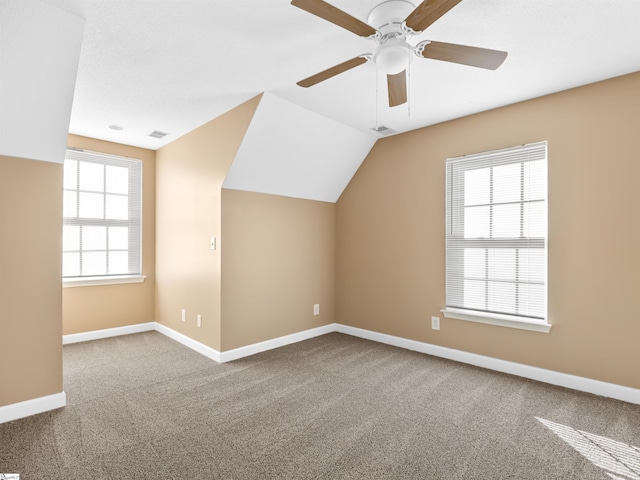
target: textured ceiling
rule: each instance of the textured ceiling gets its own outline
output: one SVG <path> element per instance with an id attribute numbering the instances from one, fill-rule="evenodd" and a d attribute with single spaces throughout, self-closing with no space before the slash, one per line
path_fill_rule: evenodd
<path id="1" fill-rule="evenodd" d="M 267 92 L 357 130 L 375 135 L 370 129 L 381 123 L 396 131 L 406 131 L 557 91 L 640 70 L 640 0 L 464 0 L 415 40 L 428 39 L 509 51 L 509 57 L 496 72 L 432 60 L 415 59 L 410 68 L 408 104 L 390 109 L 386 104 L 383 78 L 379 78 L 371 62 L 307 89 L 296 86 L 295 82 L 357 55 L 372 52 L 375 44 L 295 7 L 286 0 L 40 0 L 87 18 L 86 22 L 70 125 L 72 133 L 155 149 L 188 132 L 259 93 Z M 331 0 L 332 4 L 364 21 L 379 0 Z M 170 133 L 163 139 L 149 138 L 148 134 L 155 129 Z M 124 131 L 109 130 L 108 125 L 121 125 Z"/>

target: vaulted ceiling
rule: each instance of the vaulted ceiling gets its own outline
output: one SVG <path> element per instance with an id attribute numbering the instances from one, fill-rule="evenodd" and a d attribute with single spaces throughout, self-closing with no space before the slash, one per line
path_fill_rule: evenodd
<path id="1" fill-rule="evenodd" d="M 372 60 L 305 89 L 295 83 L 353 57 L 374 52 L 377 44 L 282 0 L 6 0 L 0 3 L 0 57 L 4 68 L 0 73 L 2 99 L 0 153 L 18 155 L 18 138 L 31 153 L 23 156 L 61 161 L 67 124 L 71 133 L 156 150 L 257 95 L 264 93 L 224 187 L 335 202 L 381 133 L 372 129 L 382 126 L 399 133 L 640 70 L 640 0 L 463 0 L 411 40 L 412 45 L 427 39 L 509 52 L 504 62 L 496 71 L 414 56 L 407 70 L 407 102 L 395 107 L 388 107 L 386 77 Z M 331 4 L 364 23 L 381 0 L 330 0 Z M 46 152 L 47 139 L 57 145 L 53 155 Z M 160 139 L 149 135 L 153 130 L 167 133 Z"/>
<path id="2" fill-rule="evenodd" d="M 291 5 L 287 0 L 40 0 L 86 18 L 70 126 L 72 133 L 155 149 L 264 91 L 343 124 L 378 137 L 370 128 L 383 124 L 399 133 L 462 116 L 640 70 L 640 1 L 628 0 L 464 0 L 423 32 L 415 41 L 427 39 L 507 51 L 509 55 L 500 69 L 493 71 L 433 60 L 415 59 L 409 68 L 409 102 L 390 109 L 386 103 L 385 78 L 378 74 L 372 61 L 309 88 L 298 87 L 296 82 L 329 67 L 374 49 L 374 43 Z M 369 12 L 382 0 L 328 0 L 332 4 L 366 23 Z M 147 136 L 152 129 L 169 133 L 162 140 Z M 108 129 L 111 124 L 125 128 L 120 131 Z"/>

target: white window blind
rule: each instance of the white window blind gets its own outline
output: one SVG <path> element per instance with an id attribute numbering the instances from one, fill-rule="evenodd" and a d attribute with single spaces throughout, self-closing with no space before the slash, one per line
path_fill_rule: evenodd
<path id="1" fill-rule="evenodd" d="M 65 279 L 130 275 L 141 275 L 142 162 L 138 160 L 92 152 L 68 149 L 66 155 L 64 166 L 63 233 L 63 275 Z"/>
<path id="2" fill-rule="evenodd" d="M 486 315 L 496 314 L 527 322 L 546 322 L 547 230 L 547 143 L 543 142 L 503 150 L 471 155 L 446 160 L 446 308 Z"/>

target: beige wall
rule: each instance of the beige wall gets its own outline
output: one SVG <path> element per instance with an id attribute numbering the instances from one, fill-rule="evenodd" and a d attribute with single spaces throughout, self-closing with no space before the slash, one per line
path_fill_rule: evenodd
<path id="1" fill-rule="evenodd" d="M 221 230 L 221 190 L 224 179 L 232 163 L 260 100 L 258 96 L 178 139 L 157 151 L 156 222 L 156 320 L 161 323 L 202 343 L 217 350 L 221 349 L 220 330 L 220 276 L 222 247 Z M 215 252 L 210 249 L 210 237 L 218 237 L 220 246 Z M 181 311 L 184 307 L 187 313 L 187 322 L 181 322 Z M 196 326 L 196 314 L 202 315 L 202 328 Z"/>
<path id="2" fill-rule="evenodd" d="M 640 166 L 635 139 L 640 121 L 640 72 L 379 141 L 336 205 L 220 188 L 260 100 L 259 96 L 155 152 L 158 178 L 153 176 L 154 152 L 70 135 L 69 146 L 140 158 L 145 162 L 143 267 L 148 278 L 143 284 L 60 289 L 62 165 L 0 156 L 0 217 L 3 223 L 0 250 L 0 406 L 62 391 L 61 334 L 72 333 L 156 320 L 220 351 L 335 322 L 549 369 L 639 388 L 640 280 L 636 273 L 640 264 L 640 223 L 635 221 L 640 200 Z M 549 321 L 554 325 L 549 335 L 443 318 L 440 332 L 431 330 L 429 318 L 444 306 L 444 171 L 445 158 L 542 140 L 549 141 Z M 209 250 L 209 237 L 218 237 L 218 251 Z M 321 316 L 312 316 L 312 304 L 321 304 Z M 195 314 L 203 314 L 203 328 L 195 327 Z M 180 322 L 180 308 L 187 308 L 187 323 Z M 157 212 L 150 211 L 155 193 Z M 154 220 L 157 247 L 154 254 Z"/>
<path id="3" fill-rule="evenodd" d="M 0 219 L 2 231 L 0 238 L 0 406 L 62 392 L 61 264 L 62 164 L 0 156 Z"/>
<path id="4" fill-rule="evenodd" d="M 337 203 L 337 322 L 480 354 L 633 387 L 639 389 L 640 340 L 640 224 L 637 210 L 640 203 L 640 161 L 637 140 L 640 123 L 640 72 L 393 137 L 379 141 Z M 430 330 L 430 316 L 439 314 L 445 303 L 444 228 L 444 183 L 446 158 L 544 140 L 549 140 L 549 320 L 553 325 L 549 335 L 443 318 L 440 331 Z"/>
<path id="5" fill-rule="evenodd" d="M 142 267 L 146 280 L 140 283 L 97 286 L 67 287 L 63 288 L 63 335 L 124 326 L 155 321 L 155 151 L 73 135 L 69 135 L 68 146 L 87 150 L 139 159 L 143 162 L 143 190 Z"/>
<path id="6" fill-rule="evenodd" d="M 224 351 L 328 324 L 334 322 L 335 204 L 301 199 L 224 189 L 222 197 L 222 230 L 224 242 L 224 255 L 222 259 L 222 347 Z M 313 316 L 313 304 L 320 304 L 320 315 Z"/>

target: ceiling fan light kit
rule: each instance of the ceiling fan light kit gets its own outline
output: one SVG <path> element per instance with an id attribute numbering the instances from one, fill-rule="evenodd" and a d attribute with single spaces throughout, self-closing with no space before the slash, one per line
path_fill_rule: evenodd
<path id="1" fill-rule="evenodd" d="M 303 87 L 309 87 L 371 60 L 375 63 L 378 69 L 387 75 L 387 84 L 390 108 L 407 102 L 406 79 L 406 72 L 414 56 L 471 66 L 495 71 L 507 57 L 507 52 L 447 43 L 423 40 L 415 45 L 409 42 L 412 37 L 418 36 L 432 24 L 458 4 L 462 0 L 425 0 L 416 7 L 408 0 L 388 0 L 373 8 L 369 14 L 367 24 L 322 0 L 291 0 L 293 5 L 361 36 L 375 41 L 377 45 L 374 54 L 364 54 L 330 68 L 296 83 Z"/>
<path id="2" fill-rule="evenodd" d="M 386 74 L 397 74 L 407 69 L 412 58 L 412 51 L 409 44 L 405 41 L 401 39 L 391 39 L 380 45 L 373 56 L 373 60 L 380 71 Z"/>

